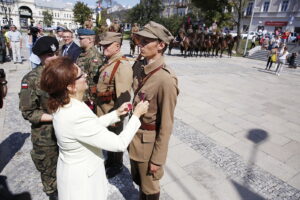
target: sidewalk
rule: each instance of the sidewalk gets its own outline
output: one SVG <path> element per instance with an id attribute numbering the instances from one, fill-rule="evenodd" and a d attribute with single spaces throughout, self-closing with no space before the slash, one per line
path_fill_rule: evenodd
<path id="1" fill-rule="evenodd" d="M 283 73 L 278 77 L 264 70 L 264 62 L 240 58 L 184 58 L 176 56 L 166 56 L 166 62 L 175 70 L 178 77 L 180 90 L 175 115 L 175 124 L 169 147 L 168 159 L 164 176 L 162 180 L 162 190 L 161 199 L 172 200 L 225 200 L 296 199 L 300 199 L 300 104 L 300 73 L 299 69 L 284 69 Z M 10 190 L 14 193 L 29 191 L 33 200 L 43 200 L 47 197 L 43 194 L 39 175 L 35 169 L 29 154 L 31 147 L 29 123 L 24 121 L 18 109 L 18 95 L 21 79 L 29 70 L 29 64 L 24 61 L 23 65 L 8 63 L 0 66 L 5 68 L 8 79 L 9 89 L 4 108 L 0 112 L 0 135 L 1 175 L 6 176 Z M 131 181 L 128 154 L 125 152 L 124 161 L 126 168 L 121 175 L 110 180 L 109 193 L 109 199 L 119 200 L 124 199 L 133 200 L 138 198 L 138 188 Z M 126 40 L 122 51 L 127 54 L 130 50 Z"/>

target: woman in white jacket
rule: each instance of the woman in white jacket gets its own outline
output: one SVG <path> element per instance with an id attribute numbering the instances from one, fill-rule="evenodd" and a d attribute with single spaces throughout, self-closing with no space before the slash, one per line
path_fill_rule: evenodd
<path id="1" fill-rule="evenodd" d="M 71 59 L 64 57 L 60 57 L 55 60 L 44 69 L 41 79 L 41 88 L 48 93 L 50 97 L 48 103 L 49 111 L 53 113 L 53 123 L 59 149 L 59 156 L 57 170 L 57 183 L 59 200 L 105 200 L 107 197 L 107 179 L 105 174 L 104 161 L 102 153 L 102 149 L 110 151 L 125 151 L 128 145 L 141 124 L 139 120 L 140 116 L 147 112 L 149 104 L 147 101 L 142 102 L 135 107 L 133 114 L 124 130 L 120 135 L 116 135 L 108 130 L 106 127 L 119 121 L 121 115 L 126 115 L 131 108 L 131 103 L 125 103 L 115 111 L 101 117 L 96 116 L 83 101 L 84 92 L 88 87 L 86 80 L 86 74 L 82 72 L 80 68 L 73 63 Z"/>

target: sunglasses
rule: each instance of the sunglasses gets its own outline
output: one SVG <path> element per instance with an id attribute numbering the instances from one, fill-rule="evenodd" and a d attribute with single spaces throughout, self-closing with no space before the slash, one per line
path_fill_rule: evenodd
<path id="1" fill-rule="evenodd" d="M 74 79 L 77 80 L 78 80 L 86 75 L 86 73 L 82 72 L 79 76 Z"/>

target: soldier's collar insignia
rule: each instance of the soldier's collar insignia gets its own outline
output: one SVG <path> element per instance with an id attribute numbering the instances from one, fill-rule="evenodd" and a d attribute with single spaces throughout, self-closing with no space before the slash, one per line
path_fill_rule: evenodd
<path id="1" fill-rule="evenodd" d="M 56 50 L 56 47 L 53 43 L 50 47 L 53 52 L 57 51 Z"/>

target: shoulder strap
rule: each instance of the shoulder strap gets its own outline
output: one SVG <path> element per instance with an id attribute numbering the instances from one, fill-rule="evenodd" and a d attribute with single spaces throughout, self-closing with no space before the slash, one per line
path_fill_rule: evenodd
<path id="1" fill-rule="evenodd" d="M 118 68 L 121 62 L 121 60 L 127 60 L 125 56 L 123 56 L 115 63 L 117 64 L 115 64 L 110 77 L 109 83 L 110 85 Z"/>

